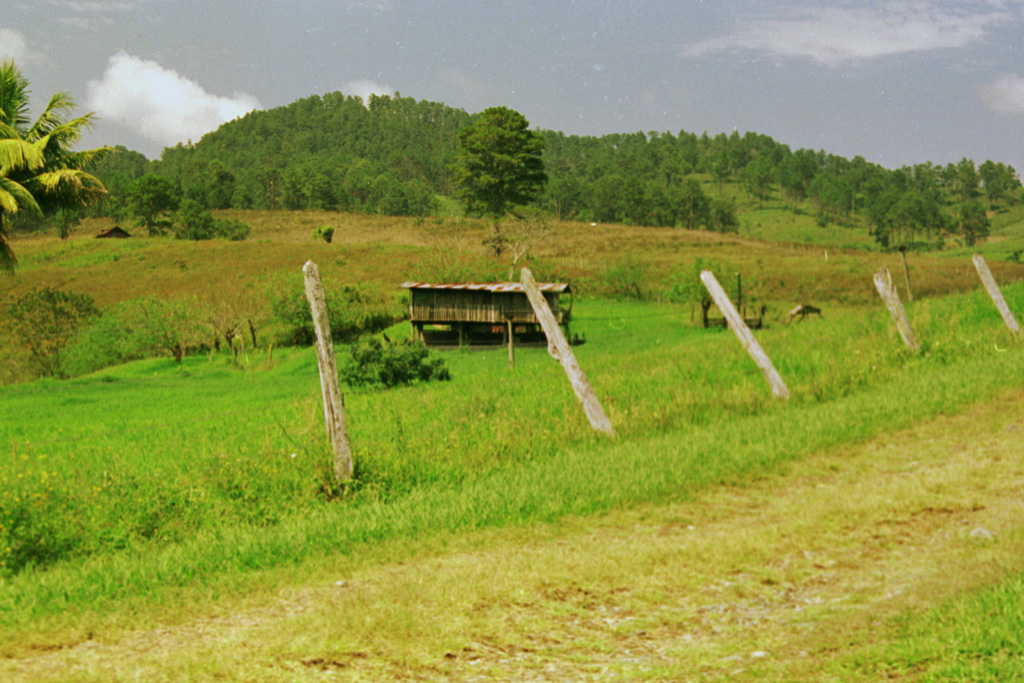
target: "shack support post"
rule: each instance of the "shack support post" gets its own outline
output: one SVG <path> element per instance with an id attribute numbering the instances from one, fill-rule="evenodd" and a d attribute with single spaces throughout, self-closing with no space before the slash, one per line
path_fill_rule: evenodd
<path id="1" fill-rule="evenodd" d="M 507 321 L 508 349 L 508 357 L 510 369 L 514 369 L 514 357 L 513 324 L 511 319 Z"/>
<path id="2" fill-rule="evenodd" d="M 982 282 L 1001 315 L 1008 329 L 1015 335 L 1020 335 L 1021 329 L 1014 316 L 1010 310 L 992 273 L 984 258 L 979 254 L 973 254 L 973 262 Z"/>
<path id="3" fill-rule="evenodd" d="M 711 271 L 702 271 L 700 277 L 715 303 L 728 322 L 728 326 L 735 334 L 748 353 L 755 362 L 768 382 L 774 395 L 780 398 L 788 399 L 790 392 L 768 356 L 759 345 L 726 293 Z"/>
<path id="4" fill-rule="evenodd" d="M 340 390 L 333 345 L 331 338 L 327 308 L 322 283 L 318 269 L 314 262 L 308 261 L 303 268 L 306 296 L 309 301 L 316 338 L 315 346 L 321 383 L 324 414 L 328 438 L 332 445 L 334 457 L 334 474 L 336 481 L 350 480 L 353 472 L 352 455 L 347 433 L 344 405 Z"/>
<path id="5" fill-rule="evenodd" d="M 874 275 L 874 281 L 876 288 L 886 305 L 906 346 L 916 353 L 920 350 L 908 317 L 901 302 L 897 291 L 893 283 L 891 275 L 887 268 L 883 267 Z"/>
<path id="6" fill-rule="evenodd" d="M 556 356 L 566 373 L 577 398 L 581 403 L 592 428 L 609 436 L 614 436 L 615 432 L 611 424 L 577 360 L 564 334 L 559 326 L 544 297 L 540 292 L 531 273 L 526 267 L 521 270 L 521 282 L 534 311 L 548 340 L 550 353 Z"/>

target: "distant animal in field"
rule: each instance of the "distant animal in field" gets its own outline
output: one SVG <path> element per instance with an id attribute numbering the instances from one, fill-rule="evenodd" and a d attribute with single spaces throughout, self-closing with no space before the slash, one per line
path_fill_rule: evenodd
<path id="1" fill-rule="evenodd" d="M 794 319 L 798 317 L 801 322 L 809 315 L 817 315 L 822 318 L 822 313 L 820 308 L 807 304 L 802 304 L 797 306 L 789 312 L 788 317 L 787 325 L 793 322 Z"/>

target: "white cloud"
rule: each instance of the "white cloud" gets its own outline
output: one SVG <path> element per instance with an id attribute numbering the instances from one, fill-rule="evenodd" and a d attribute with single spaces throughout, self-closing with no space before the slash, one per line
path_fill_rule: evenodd
<path id="1" fill-rule="evenodd" d="M 136 9 L 140 4 L 137 0 L 134 2 L 129 2 L 113 0 L 49 0 L 48 4 L 56 7 L 61 10 L 68 10 L 78 12 L 107 12 L 130 11 Z"/>
<path id="2" fill-rule="evenodd" d="M 34 60 L 35 56 L 33 52 L 29 49 L 26 41 L 24 37 L 20 32 L 10 29 L 0 28 L 0 59 L 13 59 L 16 64 L 20 65 Z"/>
<path id="3" fill-rule="evenodd" d="M 369 97 L 371 94 L 380 96 L 385 95 L 395 95 L 395 90 L 388 85 L 382 85 L 372 80 L 365 79 L 347 82 L 341 88 L 341 92 L 346 95 L 353 96 L 359 96 L 365 104 L 369 104 Z"/>
<path id="4" fill-rule="evenodd" d="M 354 3 L 354 6 L 379 12 L 394 12 L 394 5 L 392 0 L 362 0 L 362 1 Z"/>
<path id="5" fill-rule="evenodd" d="M 72 26 L 81 30 L 92 30 L 97 24 L 92 20 L 80 17 L 64 17 L 58 19 L 58 22 L 65 25 Z M 110 23 L 108 21 L 103 23 Z"/>
<path id="6" fill-rule="evenodd" d="M 167 146 L 191 139 L 195 141 L 224 123 L 262 106 L 255 97 L 242 93 L 236 93 L 227 98 L 211 94 L 195 82 L 153 62 L 121 52 L 111 57 L 101 80 L 87 83 L 88 105 L 103 119 L 120 123 L 147 138 Z"/>
<path id="7" fill-rule="evenodd" d="M 894 55 L 948 48 L 958 48 L 983 39 L 987 29 L 1006 21 L 1007 13 L 991 11 L 976 14 L 949 12 L 924 3 L 905 4 L 899 3 L 880 9 L 811 8 L 800 18 L 752 21 L 743 25 L 732 35 L 716 38 L 690 46 L 683 53 L 688 56 L 700 56 L 712 53 L 736 50 L 752 50 L 783 58 L 792 57 L 809 59 L 828 66 Z"/>
<path id="8" fill-rule="evenodd" d="M 1024 79 L 1014 74 L 1002 74 L 992 83 L 982 87 L 980 91 L 981 99 L 987 108 L 1000 114 L 1012 115 L 1019 114 L 1024 114 Z"/>

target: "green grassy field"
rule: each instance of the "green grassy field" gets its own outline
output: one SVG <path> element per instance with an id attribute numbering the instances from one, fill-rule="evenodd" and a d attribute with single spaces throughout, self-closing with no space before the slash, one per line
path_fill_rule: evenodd
<path id="1" fill-rule="evenodd" d="M 562 266 L 585 284 L 574 309 L 574 330 L 586 335 L 577 355 L 619 435 L 612 441 L 591 433 L 559 366 L 541 349 L 520 349 L 511 371 L 503 350 L 446 352 L 451 382 L 388 390 L 344 389 L 356 465 L 356 480 L 342 488 L 332 483 L 314 356 L 310 349 L 249 349 L 237 363 L 227 354 L 192 354 L 178 367 L 169 357 L 140 361 L 67 381 L 47 380 L 1 386 L 3 466 L 0 472 L 0 652 L 13 656 L 27 648 L 80 642 L 106 623 L 144 623 L 272 585 L 330 558 L 360 558 L 369 563 L 441 548 L 454 536 L 489 529 L 526 528 L 643 505 L 679 503 L 723 484 L 745 486 L 806 457 L 911 427 L 932 416 L 957 412 L 1020 387 L 1024 353 L 976 282 L 968 257 L 912 256 L 916 301 L 908 307 L 923 353 L 905 352 L 869 280 L 880 261 L 898 273 L 893 256 L 751 243 L 744 239 L 628 229 L 600 240 L 569 230 L 539 258 Z M 315 256 L 332 277 L 398 279 L 402 270 L 425 267 L 440 239 L 487 265 L 478 251 L 479 226 L 382 224 L 371 243 L 355 231 L 331 247 L 292 242 L 267 230 L 265 244 L 200 246 L 162 241 L 25 243 L 16 291 L 55 278 L 108 296 L 102 303 L 163 287 L 170 297 L 199 285 L 196 272 L 224 282 L 224 255 L 250 277 L 275 273 Z M 618 249 L 649 255 L 652 277 L 659 281 L 700 253 L 755 271 L 762 295 L 780 311 L 803 300 L 827 302 L 825 317 L 785 326 L 775 320 L 757 335 L 793 394 L 788 403 L 773 399 L 761 375 L 730 332 L 696 328 L 688 306 L 600 298 L 599 275 Z M 924 637 L 956 617 L 965 620 L 977 671 L 1018 671 L 985 634 L 1012 630 L 1021 566 L 1011 566 L 1006 582 L 928 615 L 914 614 L 872 662 L 930 660 L 938 667 L 962 665 L 936 655 L 941 640 Z M 1003 289 L 1012 310 L 1024 310 L 1024 284 L 1009 282 Z M 1004 283 L 1018 273 L 1016 264 L 993 264 Z M 403 337 L 409 328 L 398 324 L 388 334 Z"/>
<path id="2" fill-rule="evenodd" d="M 242 370 L 218 355 L 191 357 L 179 368 L 169 359 L 143 361 L 67 382 L 47 381 L 4 387 L 2 396 L 7 415 L 0 437 L 10 447 L 0 498 L 5 624 L 10 627 L 70 611 L 114 609 L 125 599 L 176 586 L 228 580 L 237 573 L 303 561 L 308 556 L 440 528 L 452 531 L 494 524 L 526 523 L 680 495 L 718 481 L 740 479 L 809 451 L 870 436 L 1013 387 L 1024 359 L 984 295 L 977 293 L 917 303 L 910 311 L 926 352 L 915 358 L 902 350 L 884 310 L 859 308 L 836 312 L 824 319 L 763 330 L 759 336 L 794 395 L 786 405 L 772 399 L 762 377 L 728 331 L 703 331 L 689 324 L 685 307 L 589 300 L 577 306 L 577 327 L 589 340 L 577 353 L 620 436 L 612 445 L 591 434 L 559 368 L 543 350 L 522 350 L 511 372 L 501 351 L 445 353 L 454 378 L 450 383 L 391 390 L 346 392 L 358 479 L 342 492 L 330 483 L 314 359 L 310 350 L 249 355 Z M 1012 307 L 1024 305 L 1024 287 L 1012 286 L 1006 293 Z"/>

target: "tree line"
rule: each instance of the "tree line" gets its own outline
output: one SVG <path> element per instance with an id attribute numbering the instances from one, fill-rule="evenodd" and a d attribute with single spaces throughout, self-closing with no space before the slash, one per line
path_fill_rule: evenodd
<path id="1" fill-rule="evenodd" d="M 809 149 L 794 150 L 764 134 L 644 133 L 577 136 L 537 130 L 542 145 L 538 149 L 547 181 L 531 203 L 561 219 L 732 232 L 738 230 L 738 203 L 761 209 L 768 201 L 795 211 L 812 210 L 820 225 L 837 224 L 868 231 L 883 248 L 932 242 L 942 235 L 958 236 L 969 245 L 986 236 L 990 228 L 987 213 L 1022 201 L 1022 185 L 1014 167 L 988 160 L 979 165 L 968 159 L 942 166 L 927 162 L 890 170 L 857 156 L 852 159 Z M 260 166 L 250 148 L 236 158 L 216 150 L 242 148 L 221 139 L 255 129 L 227 124 L 195 145 L 167 148 L 159 161 L 150 162 L 140 154 L 120 148 L 95 169 L 110 193 L 94 210 L 107 215 L 146 217 L 141 224 L 150 227 L 154 213 L 140 209 L 159 185 L 168 211 L 183 201 L 197 209 L 245 208 L 322 209 L 397 215 L 433 215 L 440 198 L 460 196 L 459 131 L 467 128 L 481 116 L 423 115 L 422 111 L 455 112 L 449 108 L 404 98 L 374 97 L 368 110 L 357 97 L 341 99 L 369 120 L 387 110 L 402 125 L 356 126 L 352 130 L 375 133 L 358 145 L 340 128 L 335 136 L 348 148 L 362 150 L 366 157 L 328 156 L 326 160 L 301 155 L 291 161 L 279 151 L 276 166 Z M 394 114 L 404 108 L 421 116 Z"/>
<path id="2" fill-rule="evenodd" d="M 932 242 L 941 235 L 956 236 L 971 244 L 989 231 L 987 212 L 1022 201 L 1022 186 L 1016 170 L 1007 164 L 966 159 L 943 166 L 927 162 L 890 171 L 859 156 L 849 159 L 820 150 L 796 149 L 760 133 L 657 132 L 580 136 L 539 129 L 539 152 L 547 182 L 531 203 L 561 219 L 736 232 L 739 211 L 771 203 L 798 211 L 812 211 L 821 225 L 832 223 L 867 230 L 883 248 Z M 430 215 L 438 212 L 438 202 L 460 195 L 459 133 L 481 118 L 445 105 L 401 96 L 371 96 L 368 102 L 338 92 L 306 98 L 277 109 L 253 112 L 210 133 L 196 143 L 167 148 L 156 162 L 124 149 L 104 160 L 96 171 L 110 193 L 97 210 L 112 214 L 130 212 L 132 197 L 144 175 L 164 178 L 179 196 L 205 208 L 323 209 L 398 215 Z"/>
<path id="3" fill-rule="evenodd" d="M 883 248 L 928 244 L 952 235 L 969 244 L 985 237 L 990 228 L 988 213 L 1023 200 L 1018 171 L 1003 163 L 963 160 L 943 166 L 927 162 L 890 171 L 859 156 L 849 159 L 819 150 L 796 149 L 757 133 L 640 132 L 585 137 L 538 129 L 536 150 L 544 179 L 528 202 L 556 218 L 730 232 L 738 231 L 740 213 L 769 206 L 799 213 L 813 212 L 820 225 L 835 224 L 868 231 Z M 86 167 L 107 189 L 86 211 L 132 221 L 152 234 L 172 233 L 183 238 L 244 237 L 245 226 L 218 224 L 207 212 L 226 208 L 339 210 L 394 215 L 424 216 L 461 209 L 487 214 L 487 206 L 466 200 L 467 167 L 460 160 L 460 145 L 472 142 L 460 134 L 485 117 L 438 103 L 397 95 L 362 98 L 334 92 L 268 110 L 251 112 L 194 141 L 164 149 L 158 161 L 118 146 Z M 73 224 L 74 215 L 52 214 L 50 223 Z M 24 212 L 7 222 L 31 224 L 39 220 Z"/>
<path id="4" fill-rule="evenodd" d="M 545 131 L 546 150 L 545 159 L 550 181 L 541 200 L 544 207 L 562 217 L 646 225 L 667 225 L 724 231 L 735 229 L 733 209 L 738 189 L 750 205 L 762 208 L 769 199 L 798 211 L 806 206 L 815 213 L 820 225 L 833 223 L 866 228 L 884 248 L 931 240 L 943 233 L 957 235 L 970 244 L 986 235 L 989 229 L 986 212 L 1022 201 L 1022 186 L 1016 170 L 1005 164 L 986 161 L 979 166 L 967 158 L 940 167 L 929 162 L 890 171 L 859 156 L 850 159 L 820 151 L 793 149 L 763 134 L 697 134 L 682 131 L 677 135 L 656 132 L 584 137 Z"/>

